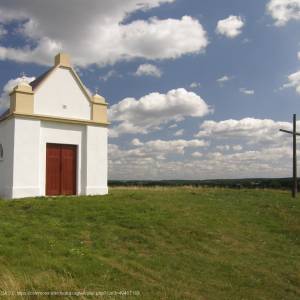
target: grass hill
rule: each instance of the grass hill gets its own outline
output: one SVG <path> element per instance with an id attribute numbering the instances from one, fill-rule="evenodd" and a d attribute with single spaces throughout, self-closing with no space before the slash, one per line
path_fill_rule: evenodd
<path id="1" fill-rule="evenodd" d="M 279 191 L 179 188 L 136 188 L 118 189 L 110 189 L 110 195 L 102 197 L 66 197 L 33 199 L 6 201 L 0 199 L 0 295 L 8 291 L 96 291 L 100 292 L 127 291 L 138 291 L 140 295 L 104 297 L 99 299 L 230 299 L 300 299 L 300 200 L 292 200 L 288 192 Z M 62 299 L 88 299 L 95 298 L 82 295 Z M 29 295 L 22 299 L 33 299 Z M 12 295 L 7 299 L 15 299 Z M 48 298 L 44 296 L 38 299 Z"/>

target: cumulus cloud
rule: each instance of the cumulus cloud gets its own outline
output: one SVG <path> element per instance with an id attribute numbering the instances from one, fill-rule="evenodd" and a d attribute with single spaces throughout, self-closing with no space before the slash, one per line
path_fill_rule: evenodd
<path id="1" fill-rule="evenodd" d="M 235 151 L 239 151 L 243 150 L 243 147 L 240 145 L 236 145 L 232 146 L 232 149 Z"/>
<path id="2" fill-rule="evenodd" d="M 248 89 L 244 88 L 242 88 L 241 87 L 240 92 L 246 95 L 254 95 L 255 93 L 255 91 L 253 90 Z"/>
<path id="3" fill-rule="evenodd" d="M 162 146 L 155 147 L 145 151 L 146 147 L 142 146 L 135 149 L 125 150 L 116 145 L 110 145 L 109 177 L 115 179 L 194 179 L 207 179 L 259 177 L 282 176 L 288 176 L 290 173 L 290 167 L 289 162 L 292 155 L 291 147 L 285 146 L 262 147 L 256 150 L 246 150 L 243 152 L 230 153 L 214 152 L 201 151 L 193 151 L 190 156 L 183 153 L 181 149 L 172 150 L 175 144 L 170 144 Z M 182 155 L 182 159 L 171 160 L 168 155 L 173 154 Z M 187 141 L 180 143 L 185 144 Z"/>
<path id="4" fill-rule="evenodd" d="M 30 47 L 26 47 L 21 49 L 17 48 L 6 47 L 0 46 L 0 60 L 11 60 L 24 63 L 30 62 L 34 62 L 43 65 L 47 64 L 50 65 L 53 63 L 53 58 L 62 48 L 61 44 L 55 41 L 45 37 L 40 39 L 36 48 L 30 50 Z"/>
<path id="5" fill-rule="evenodd" d="M 132 140 L 131 144 L 136 147 L 141 146 L 142 146 L 145 144 L 143 143 L 137 138 L 136 138 Z"/>
<path id="6" fill-rule="evenodd" d="M 232 15 L 227 18 L 219 21 L 218 22 L 216 30 L 217 35 L 218 34 L 223 35 L 227 37 L 232 39 L 236 37 L 242 33 L 242 28 L 244 27 L 245 23 L 241 16 L 234 16 Z"/>
<path id="7" fill-rule="evenodd" d="M 151 60 L 172 59 L 178 58 L 185 54 L 200 53 L 204 51 L 208 44 L 207 34 L 199 21 L 189 16 L 184 16 L 180 19 L 165 19 L 151 18 L 147 20 L 136 20 L 126 23 L 129 16 L 140 10 L 149 10 L 160 5 L 174 2 L 175 0 L 121 0 L 103 1 L 93 0 L 78 2 L 75 6 L 72 0 L 58 1 L 47 1 L 39 2 L 28 0 L 21 1 L 17 0 L 12 0 L 0 3 L 0 21 L 7 25 L 14 21 L 19 22 L 19 32 L 28 42 L 20 48 L 0 46 L 0 59 L 4 60 L 8 59 L 23 62 L 33 62 L 41 64 L 51 64 L 53 56 L 60 50 L 71 53 L 75 65 L 83 67 L 93 64 L 101 66 L 115 63 L 119 61 L 140 58 Z"/>
<path id="8" fill-rule="evenodd" d="M 199 158 L 203 157 L 203 153 L 202 153 L 198 151 L 194 152 L 193 152 L 191 156 L 195 158 Z"/>
<path id="9" fill-rule="evenodd" d="M 278 129 L 284 129 L 291 130 L 291 124 L 287 122 L 275 122 L 274 120 L 266 119 L 244 118 L 246 119 L 236 120 L 231 119 L 227 120 L 218 122 L 214 121 L 205 121 L 200 127 L 200 131 L 194 136 L 203 138 L 204 137 L 208 137 L 216 139 L 240 139 L 245 140 L 248 144 L 252 144 L 265 142 L 272 143 L 282 143 L 285 141 L 286 135 L 282 134 Z"/>
<path id="10" fill-rule="evenodd" d="M 144 64 L 140 65 L 135 73 L 136 76 L 151 76 L 160 78 L 162 75 L 162 71 L 156 66 L 152 64 Z"/>
<path id="11" fill-rule="evenodd" d="M 109 113 L 110 120 L 117 124 L 110 132 L 110 137 L 115 137 L 125 133 L 135 133 L 144 134 L 159 129 L 160 125 L 168 123 L 172 121 L 182 121 L 187 117 L 202 117 L 212 112 L 211 108 L 207 104 L 200 96 L 192 92 L 189 92 L 182 88 L 178 89 L 172 90 L 165 94 L 157 93 L 151 93 L 139 99 L 131 98 L 126 98 L 117 104 L 111 106 Z"/>
<path id="12" fill-rule="evenodd" d="M 300 94 L 300 71 L 298 71 L 288 76 L 288 80 L 289 82 L 285 84 L 281 87 L 281 89 L 290 88 L 295 88 L 297 93 Z"/>
<path id="13" fill-rule="evenodd" d="M 118 72 L 114 70 L 112 70 L 108 71 L 105 75 L 101 76 L 99 76 L 99 79 L 106 82 L 107 81 L 111 78 L 114 77 L 122 77 L 122 75 L 118 73 Z"/>
<path id="14" fill-rule="evenodd" d="M 151 168 L 158 166 L 159 162 L 167 160 L 169 155 L 176 155 L 183 156 L 186 149 L 203 148 L 207 147 L 210 144 L 206 141 L 202 140 L 182 140 L 184 139 L 176 140 L 151 140 L 144 143 L 137 139 L 133 139 L 132 143 L 135 147 L 131 149 L 121 149 L 119 145 L 113 144 L 109 144 L 109 155 L 110 167 L 114 168 L 120 165 L 128 166 L 129 164 L 133 168 L 127 175 L 132 172 L 133 169 L 138 168 L 142 168 L 146 167 L 148 173 Z M 145 170 L 140 169 L 138 173 L 144 173 L 143 177 L 144 179 L 145 174 Z M 145 175 L 147 176 L 150 174 Z"/>
<path id="15" fill-rule="evenodd" d="M 182 136 L 184 133 L 184 129 L 183 129 L 176 131 L 174 134 L 174 136 Z"/>
<path id="16" fill-rule="evenodd" d="M 0 39 L 7 34 L 7 30 L 0 24 Z"/>
<path id="17" fill-rule="evenodd" d="M 13 89 L 16 86 L 21 82 L 25 81 L 25 82 L 29 83 L 35 79 L 35 77 L 31 77 L 23 76 L 25 77 L 21 77 L 9 80 L 5 85 L 4 85 L 2 93 L 0 97 L 0 114 L 9 107 L 9 94 Z"/>
<path id="18" fill-rule="evenodd" d="M 292 124 L 288 122 L 279 122 L 270 120 L 248 118 L 240 120 L 226 120 L 218 122 L 206 121 L 202 124 L 198 139 L 192 140 L 175 140 L 171 141 L 157 140 L 142 142 L 137 138 L 130 144 L 134 146 L 131 150 L 124 146 L 124 150 L 115 144 L 110 151 L 109 170 L 110 178 L 119 179 L 205 179 L 260 177 L 284 177 L 290 175 L 290 163 L 292 155 L 291 139 L 289 135 L 279 132 L 280 128 L 291 130 Z"/>
<path id="19" fill-rule="evenodd" d="M 227 82 L 233 79 L 233 77 L 231 76 L 225 75 L 217 79 L 217 83 L 221 86 L 222 86 Z"/>
<path id="20" fill-rule="evenodd" d="M 197 88 L 201 87 L 201 83 L 197 82 L 194 82 L 190 84 L 190 88 L 194 89 Z"/>
<path id="21" fill-rule="evenodd" d="M 240 145 L 218 145 L 217 144 L 216 149 L 224 152 L 225 151 L 231 151 L 229 150 L 235 151 L 239 151 L 243 150 L 243 147 Z"/>
<path id="22" fill-rule="evenodd" d="M 244 161 L 246 161 L 249 163 L 257 163 L 261 161 L 267 162 L 268 161 L 273 161 L 277 159 L 279 159 L 283 157 L 291 157 L 291 151 L 290 147 L 273 147 L 271 148 L 261 149 L 242 152 L 230 154 L 225 154 L 218 152 L 209 154 L 208 157 L 213 159 L 219 162 L 220 163 L 224 162 L 233 163 L 238 161 L 240 163 Z"/>
<path id="23" fill-rule="evenodd" d="M 145 153 L 153 155 L 160 154 L 173 153 L 180 154 L 184 154 L 184 152 L 186 148 L 191 148 L 206 147 L 210 144 L 207 141 L 194 139 L 195 140 L 185 140 L 182 139 L 178 140 L 155 140 L 149 141 L 145 143 L 140 143 L 137 145 L 142 152 Z"/>
<path id="24" fill-rule="evenodd" d="M 268 14 L 272 16 L 272 17 L 275 21 L 275 25 L 278 26 L 283 26 L 287 23 L 292 20 L 300 20 L 300 0 L 271 0 L 267 5 L 267 10 Z"/>
<path id="25" fill-rule="evenodd" d="M 219 145 L 215 147 L 217 148 L 215 149 L 222 151 L 229 151 L 231 147 L 230 145 Z"/>

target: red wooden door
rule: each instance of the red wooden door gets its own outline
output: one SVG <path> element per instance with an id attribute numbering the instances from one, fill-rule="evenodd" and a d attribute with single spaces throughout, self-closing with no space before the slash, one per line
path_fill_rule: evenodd
<path id="1" fill-rule="evenodd" d="M 47 144 L 46 157 L 46 194 L 49 195 L 60 195 L 61 187 L 61 171 L 60 173 L 61 165 L 61 152 L 60 145 L 52 144 Z"/>
<path id="2" fill-rule="evenodd" d="M 62 145 L 61 150 L 61 194 L 64 195 L 75 195 L 76 193 L 76 160 L 77 156 L 76 153 L 77 151 L 76 146 L 70 145 Z"/>
<path id="3" fill-rule="evenodd" d="M 46 157 L 46 195 L 76 195 L 76 185 L 77 181 L 76 177 L 77 165 L 76 163 L 77 159 L 77 147 L 73 145 L 47 144 Z"/>

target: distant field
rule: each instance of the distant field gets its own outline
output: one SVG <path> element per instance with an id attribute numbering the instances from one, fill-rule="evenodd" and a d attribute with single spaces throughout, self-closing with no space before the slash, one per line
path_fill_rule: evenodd
<path id="1" fill-rule="evenodd" d="M 293 185 L 293 178 L 247 178 L 245 179 L 225 179 L 203 180 L 159 180 L 155 181 L 151 180 L 113 180 L 109 181 L 109 185 L 113 187 L 123 186 L 130 187 L 136 186 L 145 187 L 153 187 L 157 186 L 172 187 L 190 186 L 197 187 L 217 187 L 221 188 L 244 189 L 271 189 L 290 190 Z M 300 191 L 300 182 L 298 182 L 298 188 Z"/>
<path id="2" fill-rule="evenodd" d="M 0 201 L 0 293 L 6 291 L 111 291 L 140 291 L 140 296 L 126 296 L 100 297 L 96 299 L 142 299 L 150 300 L 165 299 L 294 299 L 300 299 L 300 200 L 292 200 L 288 192 L 280 191 L 179 188 L 113 188 L 108 196 L 100 197 L 75 197 L 45 198 L 9 201 Z M 95 299 L 96 297 L 79 296 L 60 299 Z M 29 296 L 23 299 L 34 299 Z M 10 297 L 6 299 L 22 299 Z"/>

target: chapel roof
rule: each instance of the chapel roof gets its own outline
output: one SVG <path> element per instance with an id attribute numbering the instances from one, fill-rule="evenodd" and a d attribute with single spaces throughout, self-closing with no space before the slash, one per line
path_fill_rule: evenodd
<path id="1" fill-rule="evenodd" d="M 54 68 L 55 67 L 51 67 L 51 68 L 38 77 L 33 81 L 29 83 L 31 86 L 34 91 L 39 85 L 48 75 Z"/>

